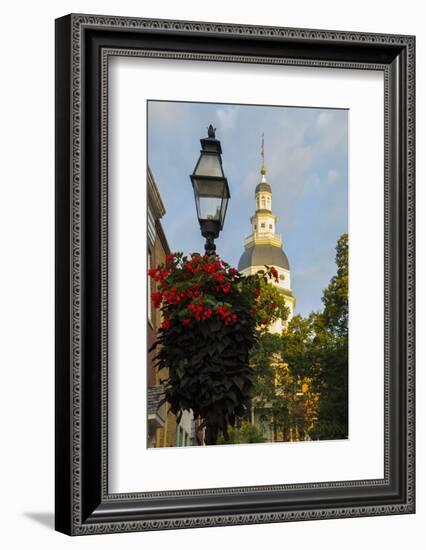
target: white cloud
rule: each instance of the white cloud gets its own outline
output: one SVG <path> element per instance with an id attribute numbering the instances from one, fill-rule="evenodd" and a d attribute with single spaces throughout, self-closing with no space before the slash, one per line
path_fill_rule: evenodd
<path id="1" fill-rule="evenodd" d="M 217 121 L 218 130 L 223 131 L 230 130 L 234 128 L 239 114 L 240 109 L 239 105 L 234 107 L 229 107 L 225 109 L 220 109 L 220 108 L 216 110 L 216 114 L 218 122 Z"/>
<path id="2" fill-rule="evenodd" d="M 328 125 L 328 124 L 330 120 L 330 115 L 328 111 L 321 111 L 317 117 L 316 122 L 316 127 L 320 129 L 323 128 Z"/>
<path id="3" fill-rule="evenodd" d="M 245 177 L 242 184 L 238 190 L 238 195 L 246 197 L 253 197 L 253 202 L 254 198 L 255 189 L 260 179 L 260 174 L 253 171 L 249 171 Z"/>
<path id="4" fill-rule="evenodd" d="M 163 101 L 148 101 L 148 107 L 149 123 L 154 127 L 162 129 L 169 129 L 178 128 L 186 120 L 189 107 L 187 103 Z"/>

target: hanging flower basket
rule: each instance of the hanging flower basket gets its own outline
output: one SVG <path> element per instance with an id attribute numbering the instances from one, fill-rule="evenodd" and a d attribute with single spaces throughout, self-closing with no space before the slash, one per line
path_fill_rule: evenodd
<path id="1" fill-rule="evenodd" d="M 167 255 L 165 263 L 149 271 L 149 276 L 156 280 L 157 290 L 152 295 L 153 305 L 161 310 L 163 320 L 156 341 L 150 350 L 156 348 L 155 367 L 168 373 L 164 382 L 165 399 L 170 405 L 170 409 L 179 419 L 183 411 L 192 411 L 194 418 L 202 420 L 201 426 L 206 427 L 206 444 L 215 444 L 220 431 L 226 440 L 228 426 L 234 426 L 236 417 L 243 417 L 250 408 L 253 372 L 249 364 L 249 352 L 256 342 L 260 332 L 279 317 L 285 318 L 286 310 L 283 300 L 275 288 L 275 298 L 271 299 L 271 293 L 262 293 L 272 278 L 279 279 L 276 270 L 265 266 L 265 270 L 247 277 L 221 260 L 218 255 L 204 256 L 195 253 L 188 257 L 180 253 Z"/>

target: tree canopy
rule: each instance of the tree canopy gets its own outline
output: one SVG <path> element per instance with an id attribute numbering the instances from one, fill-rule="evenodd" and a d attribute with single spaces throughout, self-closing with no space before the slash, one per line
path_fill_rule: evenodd
<path id="1" fill-rule="evenodd" d="M 260 337 L 258 346 L 251 351 L 251 360 L 255 373 L 253 406 L 263 409 L 274 432 L 275 440 L 288 440 L 294 437 L 300 439 L 308 436 L 313 439 L 337 439 L 346 438 L 348 434 L 348 242 L 348 234 L 343 234 L 338 241 L 336 248 L 336 273 L 323 293 L 322 301 L 325 308 L 319 312 L 313 312 L 307 317 L 295 315 L 281 335 L 265 333 Z"/>

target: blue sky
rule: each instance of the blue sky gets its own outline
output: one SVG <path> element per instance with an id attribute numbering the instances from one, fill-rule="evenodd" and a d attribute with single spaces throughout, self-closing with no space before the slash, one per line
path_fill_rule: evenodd
<path id="1" fill-rule="evenodd" d="M 148 101 L 148 160 L 166 209 L 162 222 L 171 250 L 184 252 L 203 251 L 204 243 L 200 233 L 189 174 L 193 171 L 200 149 L 199 139 L 207 136 L 207 128 L 210 123 L 216 128 L 216 136 L 222 143 L 224 170 L 229 182 L 231 194 L 224 228 L 217 242 L 217 251 L 225 261 L 236 267 L 243 250 L 243 240 L 250 232 L 250 217 L 255 210 L 254 191 L 260 179 L 261 158 L 260 153 L 262 132 L 265 134 L 265 160 L 268 181 L 273 188 L 272 209 L 278 217 L 277 232 L 282 233 L 284 248 L 290 263 L 293 292 L 297 301 L 296 312 L 306 316 L 310 311 L 321 309 L 322 292 L 335 272 L 335 246 L 340 235 L 348 230 L 348 110 L 333 109 L 211 104 Z"/>

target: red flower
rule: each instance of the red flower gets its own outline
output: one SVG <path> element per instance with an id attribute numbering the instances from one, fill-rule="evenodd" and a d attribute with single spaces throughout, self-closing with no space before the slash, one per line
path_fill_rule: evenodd
<path id="1" fill-rule="evenodd" d="M 193 262 L 188 262 L 185 264 L 185 268 L 192 273 L 196 273 L 199 269 L 199 267 L 195 262 L 195 266 L 194 267 Z"/>
<path id="2" fill-rule="evenodd" d="M 261 321 L 263 325 L 267 325 L 269 324 L 269 320 L 268 319 L 264 319 Z"/>
<path id="3" fill-rule="evenodd" d="M 228 325 L 237 321 L 237 315 L 231 311 L 227 308 L 226 304 L 222 305 L 224 306 L 219 306 L 217 307 L 215 312 L 217 316 L 220 316 L 225 325 Z"/>
<path id="4" fill-rule="evenodd" d="M 277 268 L 272 267 L 271 266 L 270 271 L 276 281 L 277 283 L 278 281 L 278 273 L 276 269 Z"/>
<path id="5" fill-rule="evenodd" d="M 157 308 L 160 306 L 163 296 L 161 292 L 154 292 L 151 296 L 154 307 Z"/>
<path id="6" fill-rule="evenodd" d="M 255 294 L 257 298 L 259 297 L 261 292 L 260 293 L 260 289 L 256 289 Z"/>
<path id="7" fill-rule="evenodd" d="M 183 326 L 192 326 L 194 322 L 202 322 L 215 317 L 227 325 L 235 323 L 237 318 L 230 305 L 223 305 L 217 308 L 217 301 L 232 293 L 234 289 L 232 278 L 241 276 L 239 271 L 221 260 L 217 255 L 210 256 L 193 253 L 188 256 L 178 253 L 170 253 L 165 256 L 165 261 L 154 269 L 150 269 L 148 273 L 157 283 L 156 291 L 152 296 L 152 304 L 163 312 L 165 320 L 169 320 L 171 314 L 174 318 L 175 312 L 184 316 L 181 320 Z M 166 330 L 175 324 L 164 322 L 160 325 Z"/>
<path id="8" fill-rule="evenodd" d="M 211 318 L 212 313 L 212 309 L 210 308 L 208 308 L 204 311 L 203 316 L 203 320 Z"/>
<path id="9" fill-rule="evenodd" d="M 162 322 L 161 327 L 162 329 L 167 330 L 170 328 L 171 324 L 169 319 L 166 319 Z"/>
<path id="10" fill-rule="evenodd" d="M 213 273 L 212 278 L 217 282 L 223 284 L 225 279 L 225 277 L 223 273 Z"/>

